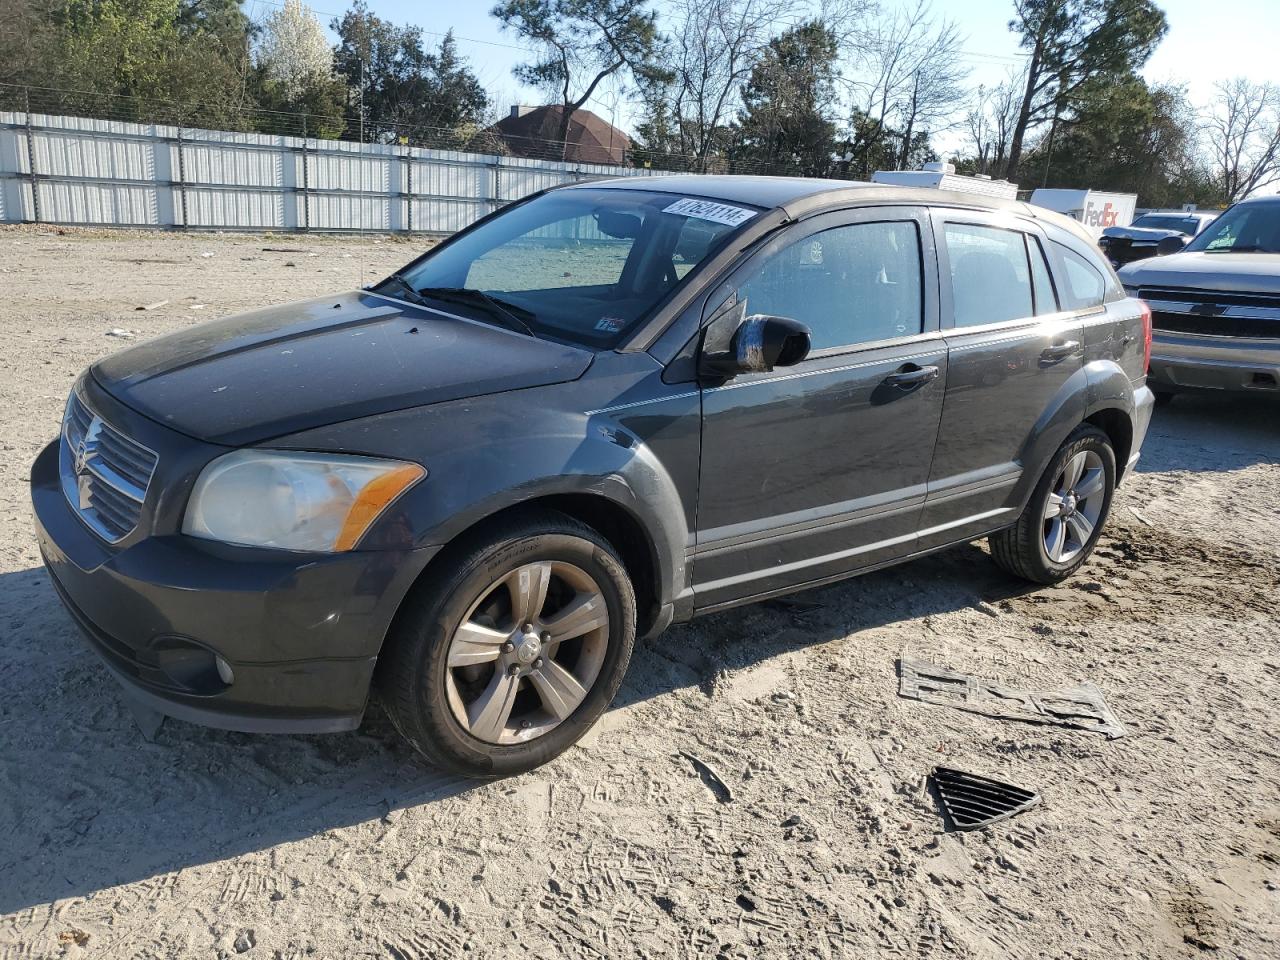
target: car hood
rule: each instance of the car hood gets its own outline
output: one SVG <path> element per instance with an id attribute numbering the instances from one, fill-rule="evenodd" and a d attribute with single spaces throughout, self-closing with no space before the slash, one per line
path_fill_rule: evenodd
<path id="1" fill-rule="evenodd" d="M 115 398 L 156 421 L 201 440 L 236 446 L 350 419 L 422 405 L 574 380 L 591 364 L 593 353 L 361 291 L 284 305 L 220 319 L 144 343 L 101 360 L 90 371 L 97 382 Z"/>
<path id="2" fill-rule="evenodd" d="M 1141 261 L 1123 267 L 1119 272 L 1122 282 L 1129 286 L 1144 286 L 1188 288 L 1226 292 L 1265 293 L 1280 294 L 1280 254 L 1260 253 L 1222 253 L 1185 252 Z"/>
<path id="3" fill-rule="evenodd" d="M 1175 236 L 1190 240 L 1185 235 L 1175 230 L 1126 226 L 1127 227 L 1109 227 L 1104 230 L 1102 236 L 1109 239 L 1127 239 L 1136 241 L 1157 243 L 1165 237 Z"/>

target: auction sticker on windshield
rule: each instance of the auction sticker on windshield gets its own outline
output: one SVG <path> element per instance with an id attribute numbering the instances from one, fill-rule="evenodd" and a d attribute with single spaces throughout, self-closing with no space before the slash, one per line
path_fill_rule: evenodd
<path id="1" fill-rule="evenodd" d="M 685 216 L 733 226 L 740 225 L 755 216 L 757 211 L 730 205 L 688 198 L 684 198 L 669 205 L 663 209 L 664 213 Z"/>

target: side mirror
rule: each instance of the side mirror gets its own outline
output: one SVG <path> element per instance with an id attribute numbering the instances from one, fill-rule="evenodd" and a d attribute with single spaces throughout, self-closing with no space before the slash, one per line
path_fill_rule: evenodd
<path id="1" fill-rule="evenodd" d="M 1156 250 L 1157 256 L 1165 256 L 1178 253 L 1186 247 L 1188 241 L 1185 237 L 1177 236 L 1168 236 L 1163 238 L 1158 242 Z"/>
<path id="2" fill-rule="evenodd" d="M 744 373 L 763 372 L 796 364 L 805 359 L 812 347 L 809 328 L 794 319 L 760 314 L 745 317 L 730 328 L 729 323 L 741 317 L 746 310 L 743 304 L 709 326 L 699 365 L 699 372 L 707 376 L 725 378 Z"/>

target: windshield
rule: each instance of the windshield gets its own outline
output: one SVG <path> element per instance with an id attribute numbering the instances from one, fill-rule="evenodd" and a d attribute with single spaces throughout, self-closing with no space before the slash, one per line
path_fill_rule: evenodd
<path id="1" fill-rule="evenodd" d="M 1176 231 L 1188 236 L 1194 236 L 1199 226 L 1199 221 L 1193 218 L 1189 218 L 1165 215 L 1147 215 L 1140 216 L 1130 226 L 1137 228 L 1146 228 Z"/>
<path id="2" fill-rule="evenodd" d="M 1239 204 L 1226 211 L 1186 247 L 1186 251 L 1280 253 L 1280 203 L 1268 202 Z"/>
<path id="3" fill-rule="evenodd" d="M 404 299 L 436 299 L 507 327 L 518 325 L 531 333 L 593 347 L 610 348 L 647 317 L 710 255 L 761 211 L 757 209 L 644 190 L 575 188 L 553 191 L 516 206 L 427 255 L 378 287 L 379 292 Z"/>

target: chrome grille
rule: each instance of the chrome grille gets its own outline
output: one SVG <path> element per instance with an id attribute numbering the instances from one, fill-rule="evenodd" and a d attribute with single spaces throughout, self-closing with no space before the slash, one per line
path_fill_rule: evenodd
<path id="1" fill-rule="evenodd" d="M 1143 287 L 1138 294 L 1152 309 L 1153 326 L 1155 330 L 1206 336 L 1265 339 L 1280 338 L 1280 296 L 1260 294 L 1243 294 L 1185 289 Z"/>
<path id="2" fill-rule="evenodd" d="M 63 491 L 69 502 L 88 526 L 108 542 L 115 543 L 127 536 L 137 527 L 142 507 L 157 461 L 155 453 L 120 432 L 90 410 L 74 390 L 69 398 L 64 418 L 60 449 L 60 472 Z"/>

